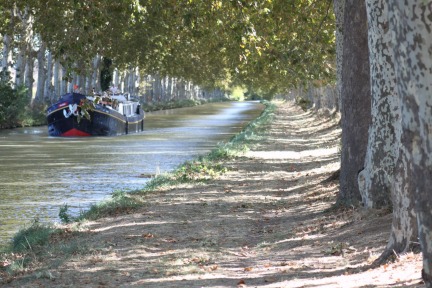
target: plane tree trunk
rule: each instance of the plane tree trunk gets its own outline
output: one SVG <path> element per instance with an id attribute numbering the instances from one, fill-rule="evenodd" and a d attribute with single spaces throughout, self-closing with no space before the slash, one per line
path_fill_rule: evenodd
<path id="1" fill-rule="evenodd" d="M 396 85 L 398 81 L 395 69 L 395 60 L 398 55 L 394 53 L 396 49 L 390 26 L 394 26 L 397 19 L 394 13 L 390 13 L 387 0 L 367 0 L 370 67 L 371 65 L 372 121 L 369 131 L 369 137 L 365 162 L 365 168 L 359 175 L 359 186 L 364 206 L 368 208 L 378 208 L 393 207 L 393 221 L 389 240 L 384 251 L 373 265 L 378 265 L 386 261 L 392 256 L 405 252 L 412 247 L 417 235 L 417 229 L 412 192 L 412 182 L 408 174 L 409 158 L 401 142 L 402 138 L 407 138 L 402 130 L 401 113 L 401 99 Z"/>
<path id="2" fill-rule="evenodd" d="M 45 93 L 45 87 L 47 75 L 47 69 L 45 68 L 46 64 L 46 56 L 45 58 L 46 47 L 44 42 L 42 42 L 37 53 L 38 72 L 37 83 L 37 87 L 35 99 L 37 101 L 42 101 L 44 97 Z"/>
<path id="3" fill-rule="evenodd" d="M 343 32 L 344 37 L 343 48 L 342 75 L 341 100 L 342 145 L 341 158 L 340 189 L 338 197 L 338 203 L 345 205 L 357 205 L 361 202 L 361 198 L 357 181 L 358 173 L 363 169 L 366 151 L 368 130 L 371 116 L 369 63 L 368 46 L 367 21 L 365 1 L 351 0 L 347 0 L 345 4 Z"/>
<path id="4" fill-rule="evenodd" d="M 405 152 L 407 177 L 414 188 L 406 191 L 405 199 L 413 199 L 417 216 L 419 242 L 423 253 L 423 268 L 422 275 L 427 287 L 432 287 L 432 199 L 431 195 L 432 183 L 432 97 L 430 96 L 432 84 L 432 78 L 430 74 L 432 67 L 432 32 L 430 28 L 432 24 L 432 8 L 430 4 L 422 1 L 409 0 L 405 1 L 389 0 L 389 10 L 394 13 L 392 29 L 395 33 L 396 53 L 396 64 L 397 86 L 401 99 L 402 139 L 402 145 Z"/>

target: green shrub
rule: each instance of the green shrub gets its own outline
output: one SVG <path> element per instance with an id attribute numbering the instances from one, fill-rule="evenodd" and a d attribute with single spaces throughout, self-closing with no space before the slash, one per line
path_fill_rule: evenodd
<path id="1" fill-rule="evenodd" d="M 46 245 L 49 241 L 50 235 L 56 230 L 48 225 L 41 224 L 38 219 L 35 219 L 31 226 L 28 228 L 20 230 L 13 238 L 12 243 L 12 248 L 14 252 L 21 252 L 30 251 L 38 247 Z"/>
<path id="2" fill-rule="evenodd" d="M 1 72 L 0 81 L 0 128 L 6 128 L 19 126 L 19 124 L 24 118 L 26 114 L 26 110 L 30 101 L 29 97 L 27 93 L 27 88 L 21 86 L 16 88 L 12 88 L 9 75 L 5 72 Z"/>
<path id="3" fill-rule="evenodd" d="M 27 106 L 25 110 L 25 113 L 20 120 L 19 124 L 24 127 L 27 126 L 35 126 L 46 125 L 47 123 L 46 114 L 46 110 L 48 105 L 46 103 L 36 102 L 31 105 L 32 106 Z"/>
<path id="4" fill-rule="evenodd" d="M 107 216 L 114 216 L 120 214 L 128 213 L 132 212 L 143 204 L 136 197 L 132 197 L 132 194 L 124 191 L 114 191 L 112 195 L 111 199 L 105 201 L 91 206 L 89 210 L 80 215 L 76 220 L 82 220 L 86 219 L 88 220 L 92 220 Z"/>
<path id="5" fill-rule="evenodd" d="M 213 163 L 204 158 L 198 160 L 194 161 L 188 161 L 175 171 L 174 175 L 176 179 L 180 182 L 198 181 L 202 181 L 214 178 L 223 173 L 228 169 L 217 163 Z"/>
<path id="6" fill-rule="evenodd" d="M 69 206 L 66 204 L 64 204 L 59 210 L 59 215 L 58 215 L 62 223 L 69 223 L 74 219 L 68 214 L 68 210 Z"/>

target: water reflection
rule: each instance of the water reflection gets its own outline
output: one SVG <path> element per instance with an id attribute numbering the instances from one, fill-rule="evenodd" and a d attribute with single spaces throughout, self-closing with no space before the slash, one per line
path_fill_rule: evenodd
<path id="1" fill-rule="evenodd" d="M 0 131 L 0 244 L 4 244 L 23 224 L 29 224 L 36 217 L 42 220 L 57 220 L 60 206 L 67 204 L 75 215 L 93 203 L 99 202 L 117 190 L 134 190 L 143 187 L 148 180 L 140 175 L 153 175 L 158 168 L 161 172 L 173 169 L 185 161 L 208 152 L 219 142 L 227 139 L 242 129 L 246 123 L 258 116 L 262 108 L 261 104 L 249 102 L 207 104 L 203 106 L 148 113 L 145 122 L 145 132 L 117 137 L 65 138 L 48 137 L 46 127 L 25 128 Z"/>

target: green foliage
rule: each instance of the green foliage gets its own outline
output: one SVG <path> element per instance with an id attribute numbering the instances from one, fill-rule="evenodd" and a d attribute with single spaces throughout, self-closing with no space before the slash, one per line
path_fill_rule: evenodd
<path id="1" fill-rule="evenodd" d="M 67 204 L 62 205 L 59 210 L 59 215 L 58 215 L 62 223 L 70 223 L 72 221 L 72 217 L 68 214 L 68 208 L 69 208 Z"/>
<path id="2" fill-rule="evenodd" d="M 244 100 L 245 96 L 246 89 L 243 88 L 239 86 L 234 86 L 236 87 L 231 88 L 231 98 L 234 100 L 240 101 Z"/>
<path id="3" fill-rule="evenodd" d="M 71 236 L 73 236 L 79 232 L 73 231 L 70 227 L 63 229 L 58 229 L 46 224 L 40 223 L 38 219 L 35 219 L 31 226 L 25 229 L 20 230 L 14 237 L 10 246 L 3 248 L 0 257 L 0 262 L 8 263 L 4 270 L 10 275 L 15 275 L 27 269 L 31 266 L 38 262 L 46 256 L 48 251 L 62 255 L 66 258 L 71 255 L 88 251 L 86 245 L 77 241 L 68 241 L 64 244 L 62 240 L 66 239 L 71 240 Z M 42 273 L 40 276 L 45 277 Z M 47 277 L 51 279 L 53 277 Z"/>
<path id="4" fill-rule="evenodd" d="M 48 105 L 44 103 L 41 103 L 35 102 L 25 108 L 25 114 L 24 114 L 22 119 L 20 119 L 20 126 L 35 126 L 46 125 L 46 112 L 45 114 Z"/>
<path id="5" fill-rule="evenodd" d="M 109 90 L 110 86 L 110 85 L 112 82 L 112 73 L 113 75 L 112 66 L 112 60 L 108 58 L 104 57 L 103 56 L 102 63 L 102 67 L 100 73 L 100 77 L 101 83 L 100 83 L 102 92 L 103 91 L 105 91 Z"/>
<path id="6" fill-rule="evenodd" d="M 179 182 L 201 181 L 211 179 L 216 177 L 221 174 L 226 172 L 228 170 L 220 164 L 209 161 L 205 158 L 203 158 L 193 161 L 188 161 L 175 171 L 174 176 Z"/>
<path id="7" fill-rule="evenodd" d="M 263 97 L 258 94 L 258 93 L 250 91 L 246 91 L 245 94 L 246 98 L 249 100 L 263 100 Z"/>
<path id="8" fill-rule="evenodd" d="M 13 252 L 19 252 L 32 251 L 38 247 L 46 245 L 49 241 L 50 235 L 56 230 L 51 227 L 47 225 L 40 223 L 38 219 L 35 219 L 31 226 L 25 229 L 20 230 L 13 238 L 12 243 L 12 248 Z"/>
<path id="9" fill-rule="evenodd" d="M 85 118 L 88 120 L 91 120 L 91 117 L 90 112 L 95 110 L 96 108 L 96 104 L 102 99 L 98 96 L 92 101 L 88 99 L 82 99 L 81 98 L 79 108 L 80 106 L 80 113 L 78 113 L 77 117 L 77 121 L 79 124 L 83 116 Z M 117 103 L 115 99 L 112 103 Z"/>
<path id="10" fill-rule="evenodd" d="M 142 191 L 136 191 L 139 192 L 143 192 L 154 191 L 161 187 L 177 184 L 177 179 L 174 178 L 172 174 L 162 174 L 157 176 L 153 178 L 148 182 L 146 184 Z"/>
<path id="11" fill-rule="evenodd" d="M 20 126 L 23 119 L 25 118 L 28 107 L 30 100 L 27 94 L 27 89 L 23 86 L 19 87 L 16 89 L 12 88 L 10 81 L 9 74 L 2 72 L 0 76 L 0 128 L 6 128 Z"/>
<path id="12" fill-rule="evenodd" d="M 174 1 L 137 1 L 131 0 L 117 1 L 48 0 L 40 1 L 6 1 L 0 5 L 1 16 L 0 30 L 20 34 L 19 21 L 9 21 L 13 18 L 10 12 L 14 4 L 19 10 L 27 6 L 34 20 L 33 27 L 61 63 L 70 70 L 77 70 L 76 62 L 84 63 L 91 68 L 91 59 L 97 54 L 112 60 L 113 65 L 119 68 L 138 66 L 144 73 L 176 77 L 207 88 L 234 86 L 242 86 L 266 99 L 270 99 L 276 94 L 308 81 L 330 82 L 335 79 L 335 20 L 332 11 L 332 0 L 313 1 L 307 0 L 205 1 L 178 0 Z M 106 90 L 111 80 L 104 76 L 102 89 Z"/>
<path id="13" fill-rule="evenodd" d="M 106 216 L 112 216 L 117 215 L 123 213 L 128 213 L 133 211 L 142 205 L 141 201 L 137 198 L 132 196 L 132 194 L 121 191 L 113 192 L 111 199 L 98 204 L 92 205 L 89 210 L 85 212 L 76 219 L 81 220 L 86 219 L 91 220 Z"/>

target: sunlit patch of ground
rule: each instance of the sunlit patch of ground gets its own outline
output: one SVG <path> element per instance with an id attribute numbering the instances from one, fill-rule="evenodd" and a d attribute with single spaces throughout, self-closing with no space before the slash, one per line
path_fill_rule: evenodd
<path id="1" fill-rule="evenodd" d="M 84 250 L 71 258 L 64 258 L 59 254 L 53 254 L 40 265 L 45 274 L 38 274 L 37 269 L 9 283 L 10 287 L 262 287 L 420 287 L 421 256 L 411 253 L 400 255 L 395 263 L 368 270 L 367 266 L 383 251 L 390 231 L 391 216 L 387 211 L 354 209 L 350 208 L 331 210 L 338 191 L 337 181 L 328 180 L 339 167 L 340 130 L 336 119 L 322 118 L 289 104 L 281 104 L 277 111 L 275 121 L 265 131 L 266 140 L 257 142 L 253 149 L 241 157 L 225 163 L 230 172 L 205 185 L 185 185 L 169 188 L 147 195 L 147 204 L 136 213 L 98 220 L 87 225 L 87 230 L 72 240 Z"/>

